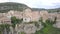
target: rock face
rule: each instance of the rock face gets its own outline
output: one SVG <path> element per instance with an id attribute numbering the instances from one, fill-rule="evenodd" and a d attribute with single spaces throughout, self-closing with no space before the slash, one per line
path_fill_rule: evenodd
<path id="1" fill-rule="evenodd" d="M 60 17 L 60 14 L 56 13 L 58 14 L 54 13 L 49 13 L 46 11 L 33 11 L 29 8 L 26 9 L 22 12 L 21 11 L 17 11 L 11 10 L 7 13 L 2 13 L 4 14 L 0 13 L 1 14 L 0 19 L 1 17 L 12 18 L 10 17 L 14 16 L 19 19 L 23 18 L 24 23 L 25 22 L 36 21 L 37 21 L 41 18 L 39 17 L 42 17 L 44 21 L 49 18 L 52 19 L 54 19 L 54 17 L 57 17 L 59 21 Z"/>
<path id="2" fill-rule="evenodd" d="M 10 18 L 14 16 L 19 19 L 23 18 L 21 19 L 23 19 L 23 22 L 28 22 L 33 21 L 37 21 L 41 18 L 39 17 L 42 17 L 44 21 L 49 18 L 50 19 L 54 20 L 55 17 L 57 17 L 57 20 L 59 23 L 60 19 L 60 14 L 56 13 L 49 13 L 46 11 L 33 11 L 29 8 L 25 9 L 25 10 L 21 12 L 22 11 L 16 11 L 12 10 L 6 13 L 0 13 L 0 19 L 1 17 L 0 22 L 1 24 L 3 22 L 9 24 L 7 23 L 11 23 L 11 22 Z"/>
<path id="3" fill-rule="evenodd" d="M 40 17 L 42 17 L 43 21 L 44 21 L 49 18 L 49 13 L 46 11 L 41 11 L 40 13 Z"/>
<path id="4" fill-rule="evenodd" d="M 53 26 L 57 28 L 60 28 L 60 21 L 55 24 Z"/>
<path id="5" fill-rule="evenodd" d="M 24 31 L 26 33 L 35 33 L 36 31 L 36 26 L 33 25 L 35 24 L 27 24 L 26 26 L 25 24 Z"/>
<path id="6" fill-rule="evenodd" d="M 35 33 L 38 28 L 35 26 L 35 24 L 21 24 L 16 26 L 16 30 L 17 32 L 25 32 L 27 34 Z M 40 31 L 41 27 L 39 28 Z M 41 26 L 41 25 L 40 25 Z"/>
<path id="7" fill-rule="evenodd" d="M 28 8 L 29 9 L 24 10 L 23 17 L 23 21 L 27 22 L 34 21 L 38 21 L 40 17 L 39 13 L 40 15 L 40 13 L 36 11 L 32 11 L 32 10 Z"/>

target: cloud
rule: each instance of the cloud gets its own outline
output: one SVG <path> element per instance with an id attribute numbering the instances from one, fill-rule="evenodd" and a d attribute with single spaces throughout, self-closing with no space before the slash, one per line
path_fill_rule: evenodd
<path id="1" fill-rule="evenodd" d="M 7 2 L 9 2 L 9 0 L 0 0 L 0 3 Z"/>
<path id="2" fill-rule="evenodd" d="M 35 7 L 33 6 L 39 1 L 33 0 L 12 0 L 9 2 L 14 2 L 23 3 L 31 7 Z"/>
<path id="3" fill-rule="evenodd" d="M 23 3 L 27 5 L 32 8 L 32 7 L 35 8 L 55 8 L 60 7 L 60 0 L 9 0 L 9 2 L 14 2 Z M 3 0 L 1 0 L 3 1 L 5 1 Z M 8 0 L 5 0 L 6 1 Z"/>

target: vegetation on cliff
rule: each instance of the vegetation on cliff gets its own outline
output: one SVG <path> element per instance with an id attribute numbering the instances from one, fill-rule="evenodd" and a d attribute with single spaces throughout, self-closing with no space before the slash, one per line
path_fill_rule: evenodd
<path id="1" fill-rule="evenodd" d="M 38 32 L 37 30 L 35 34 L 60 34 L 60 29 L 58 28 L 53 27 L 53 25 L 56 21 L 56 17 L 54 20 L 55 21 L 53 21 L 49 19 L 47 19 L 44 23 L 42 19 L 40 21 L 44 27 L 40 30 Z"/>
<path id="2" fill-rule="evenodd" d="M 10 10 L 15 10 L 22 11 L 26 8 L 28 8 L 28 6 L 24 4 L 20 3 L 11 2 L 7 2 L 5 3 L 0 3 L 0 12 L 8 12 Z"/>

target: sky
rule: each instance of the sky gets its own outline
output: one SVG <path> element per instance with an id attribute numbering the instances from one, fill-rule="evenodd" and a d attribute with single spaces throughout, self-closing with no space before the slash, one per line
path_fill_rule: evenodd
<path id="1" fill-rule="evenodd" d="M 0 0 L 0 3 L 5 2 L 14 2 L 26 4 L 28 6 L 32 8 L 43 8 L 48 9 L 55 8 L 59 8 L 60 6 L 60 0 Z"/>

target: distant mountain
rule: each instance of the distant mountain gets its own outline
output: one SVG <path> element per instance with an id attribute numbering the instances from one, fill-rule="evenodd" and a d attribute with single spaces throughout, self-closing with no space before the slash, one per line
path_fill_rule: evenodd
<path id="1" fill-rule="evenodd" d="M 50 9 L 38 8 L 32 8 L 33 11 L 40 11 L 45 10 L 49 12 L 49 13 L 60 12 L 60 8 Z"/>
<path id="2" fill-rule="evenodd" d="M 47 9 L 47 10 L 49 13 L 60 12 L 60 8 L 57 8 L 53 9 Z"/>
<path id="3" fill-rule="evenodd" d="M 0 12 L 6 12 L 10 10 L 17 10 L 21 11 L 26 8 L 28 8 L 28 6 L 24 4 L 12 2 L 7 2 L 3 3 L 0 3 Z"/>
<path id="4" fill-rule="evenodd" d="M 38 11 L 45 10 L 47 9 L 41 8 L 30 8 L 34 11 Z"/>

